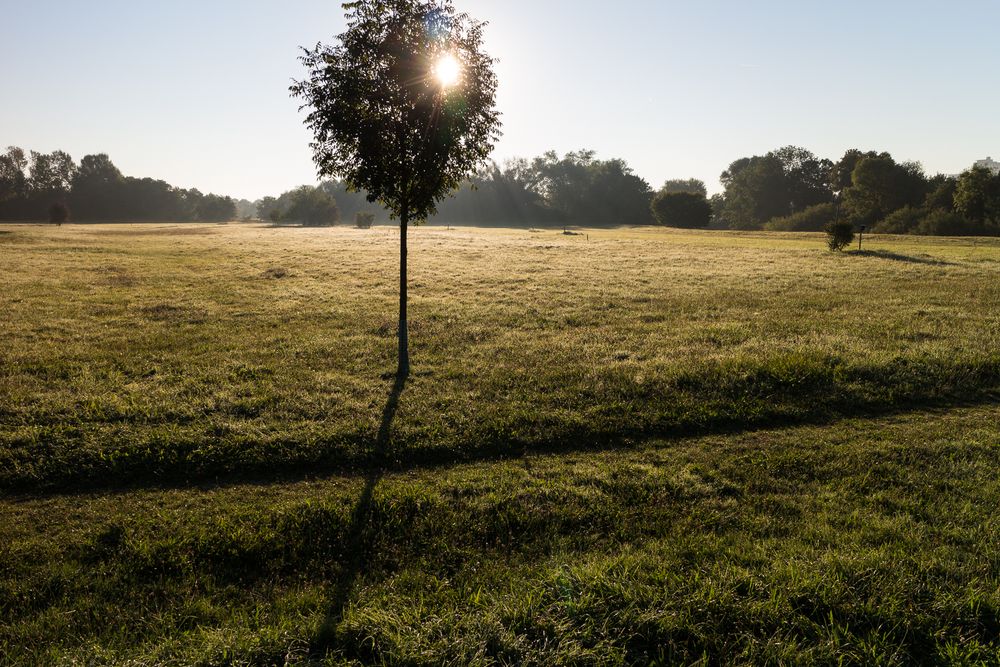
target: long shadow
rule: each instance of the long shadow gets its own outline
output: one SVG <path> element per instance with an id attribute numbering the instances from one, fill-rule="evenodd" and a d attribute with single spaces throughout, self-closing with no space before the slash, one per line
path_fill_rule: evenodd
<path id="1" fill-rule="evenodd" d="M 726 420 L 708 424 L 646 429 L 619 433 L 581 433 L 572 438 L 565 437 L 553 442 L 534 442 L 529 445 L 511 443 L 509 448 L 498 448 L 494 442 L 478 447 L 470 447 L 462 452 L 426 448 L 409 453 L 405 461 L 395 461 L 386 455 L 389 430 L 406 379 L 397 379 L 383 413 L 383 423 L 370 457 L 363 461 L 352 461 L 344 465 L 273 466 L 269 469 L 240 473 L 222 473 L 213 478 L 193 479 L 186 477 L 141 478 L 128 482 L 106 483 L 86 481 L 65 483 L 61 488 L 45 488 L 28 491 L 22 488 L 0 489 L 0 500 L 14 504 L 32 502 L 43 498 L 127 494 L 139 491 L 162 491 L 184 489 L 214 490 L 240 485 L 264 487 L 337 477 L 356 477 L 362 475 L 376 482 L 386 474 L 451 467 L 455 465 L 521 459 L 526 453 L 539 454 L 610 451 L 633 448 L 640 441 L 678 441 L 694 437 L 737 434 L 774 429 L 831 425 L 843 420 L 860 418 L 879 419 L 901 416 L 917 412 L 931 412 L 1000 404 L 1000 384 L 986 384 L 958 394 L 933 397 L 918 397 L 896 403 L 831 404 L 828 409 L 798 416 L 778 415 L 745 421 L 740 419 Z"/>
<path id="2" fill-rule="evenodd" d="M 357 581 L 365 569 L 371 546 L 366 539 L 366 529 L 370 521 L 374 491 L 386 472 L 384 465 L 387 460 L 391 429 L 407 378 L 406 374 L 398 373 L 383 411 L 379 429 L 372 454 L 372 459 L 375 463 L 366 476 L 365 484 L 353 511 L 347 533 L 346 546 L 346 556 L 332 598 L 331 605 L 314 641 L 314 650 L 320 650 L 331 646 L 335 640 L 336 628 L 351 597 Z"/>
<path id="3" fill-rule="evenodd" d="M 854 256 L 870 257 L 900 262 L 929 265 L 946 266 L 956 266 L 956 263 L 924 256 L 926 257 L 905 255 L 886 250 L 855 250 L 847 252 Z"/>

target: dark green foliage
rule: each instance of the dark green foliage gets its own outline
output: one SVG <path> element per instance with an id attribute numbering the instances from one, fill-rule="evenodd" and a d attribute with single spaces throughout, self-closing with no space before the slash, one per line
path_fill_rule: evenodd
<path id="1" fill-rule="evenodd" d="M 994 174 L 985 168 L 975 167 L 960 176 L 954 193 L 954 209 L 972 222 L 980 224 L 992 223 L 1000 227 L 1000 174 Z"/>
<path id="2" fill-rule="evenodd" d="M 706 228 L 711 221 L 712 213 L 712 207 L 704 195 L 688 192 L 661 192 L 654 197 L 652 204 L 652 211 L 657 221 L 662 225 L 683 228 Z"/>
<path id="3" fill-rule="evenodd" d="M 827 235 L 829 248 L 833 251 L 841 251 L 846 247 L 851 244 L 854 238 L 854 225 L 848 221 L 836 220 L 827 224 L 824 230 Z"/>
<path id="4" fill-rule="evenodd" d="M 726 226 L 732 229 L 758 229 L 767 221 L 773 218 L 785 216 L 790 213 L 790 198 L 784 171 L 780 162 L 775 156 L 744 158 L 736 161 L 721 175 L 720 179 L 725 187 L 723 217 Z"/>
<path id="5" fill-rule="evenodd" d="M 928 193 L 927 181 L 919 164 L 913 163 L 897 163 L 889 154 L 883 154 L 877 157 L 863 157 L 857 163 L 852 174 L 852 185 L 843 192 L 843 207 L 846 215 L 864 225 L 872 225 L 897 210 L 906 206 L 918 206 L 922 205 Z"/>
<path id="6" fill-rule="evenodd" d="M 957 212 L 941 208 L 931 209 L 906 206 L 894 212 L 875 225 L 872 232 L 883 234 L 909 234 L 943 236 L 993 236 L 1000 235 L 1000 226 L 984 223 L 977 223 Z"/>
<path id="7" fill-rule="evenodd" d="M 11 145 L 2 156 L 0 154 L 0 204 L 10 201 L 23 198 L 27 191 L 27 179 L 26 175 L 27 159 L 22 149 Z"/>
<path id="8" fill-rule="evenodd" d="M 760 229 L 765 222 L 777 217 L 784 217 L 822 203 L 828 203 L 834 198 L 828 182 L 832 164 L 829 160 L 820 159 L 805 149 L 793 146 L 787 146 L 764 155 L 737 160 L 719 177 L 725 188 L 723 212 L 722 216 L 728 227 L 736 229 Z"/>
<path id="9" fill-rule="evenodd" d="M 282 214 L 281 219 L 285 222 L 299 223 L 305 226 L 330 226 L 336 224 L 340 219 L 340 213 L 336 201 L 322 189 L 308 186 L 303 186 L 291 192 L 288 198 L 288 205 Z"/>
<path id="10" fill-rule="evenodd" d="M 552 150 L 532 161 L 530 167 L 525 165 L 523 182 L 526 188 L 535 192 L 565 223 L 588 225 L 638 225 L 652 222 L 650 207 L 652 193 L 649 184 L 634 173 L 624 161 L 619 159 L 599 160 L 591 149 L 571 152 L 561 158 Z"/>
<path id="11" fill-rule="evenodd" d="M 911 206 L 905 206 L 893 212 L 874 225 L 871 231 L 874 233 L 885 234 L 910 234 L 915 230 L 927 213 L 925 209 Z"/>
<path id="12" fill-rule="evenodd" d="M 867 158 L 890 157 L 889 153 L 879 153 L 875 151 L 870 151 L 864 152 L 857 149 L 848 149 L 839 161 L 831 167 L 829 176 L 831 189 L 837 193 L 841 193 L 853 185 L 853 173 L 857 165 L 862 159 Z"/>
<path id="13" fill-rule="evenodd" d="M 958 178 L 942 175 L 938 175 L 928 179 L 928 193 L 923 206 L 928 210 L 944 210 L 949 212 L 954 210 L 954 200 L 958 184 Z"/>
<path id="14" fill-rule="evenodd" d="M 196 189 L 186 190 L 173 187 L 163 181 L 146 178 L 124 177 L 106 154 L 87 155 L 76 166 L 69 155 L 59 150 L 47 155 L 32 151 L 30 165 L 21 149 L 12 146 L 0 159 L 0 220 L 46 220 L 53 199 L 67 203 L 76 221 L 221 221 L 236 218 L 236 204 L 231 198 L 203 194 Z"/>
<path id="15" fill-rule="evenodd" d="M 266 196 L 255 202 L 254 206 L 256 210 L 256 217 L 260 220 L 272 220 L 272 213 L 277 212 L 278 214 L 277 218 L 280 218 L 280 211 L 277 198 L 270 196 Z"/>
<path id="16" fill-rule="evenodd" d="M 355 216 L 355 227 L 359 229 L 369 229 L 373 226 L 375 219 L 375 214 L 371 212 L 358 211 Z"/>
<path id="17" fill-rule="evenodd" d="M 49 222 L 51 223 L 60 225 L 69 221 L 70 213 L 68 206 L 62 202 L 56 202 L 51 205 L 49 209 Z"/>
<path id="18" fill-rule="evenodd" d="M 911 232 L 922 235 L 945 236 L 961 236 L 994 235 L 1000 233 L 1000 229 L 981 223 L 977 223 L 956 212 L 942 210 L 929 211 L 924 215 L 917 226 Z"/>
<path id="19" fill-rule="evenodd" d="M 829 224 L 838 218 L 838 205 L 833 203 L 827 203 L 813 206 L 792 215 L 773 219 L 764 225 L 764 230 L 773 231 L 816 232 L 824 231 Z"/>
<path id="20" fill-rule="evenodd" d="M 708 192 L 705 184 L 701 179 L 670 179 L 666 181 L 659 191 L 661 193 L 679 193 L 683 192 L 690 193 L 699 194 L 706 198 L 708 197 Z"/>
<path id="21" fill-rule="evenodd" d="M 196 216 L 198 220 L 215 222 L 228 221 L 233 220 L 236 216 L 236 208 L 235 201 L 231 198 L 211 194 L 203 196 L 199 199 L 196 205 Z"/>

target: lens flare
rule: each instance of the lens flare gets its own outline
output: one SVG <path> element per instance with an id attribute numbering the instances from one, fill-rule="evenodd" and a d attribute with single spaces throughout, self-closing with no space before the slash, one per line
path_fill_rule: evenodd
<path id="1" fill-rule="evenodd" d="M 433 68 L 432 73 L 442 87 L 449 87 L 458 83 L 461 77 L 462 69 L 461 63 L 451 54 L 446 54 L 438 59 Z"/>

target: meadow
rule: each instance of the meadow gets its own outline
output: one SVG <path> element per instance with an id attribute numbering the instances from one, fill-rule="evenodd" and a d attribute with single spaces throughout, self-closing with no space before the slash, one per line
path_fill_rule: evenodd
<path id="1" fill-rule="evenodd" d="M 411 375 L 403 385 L 394 379 L 397 233 L 391 229 L 279 229 L 258 225 L 0 226 L 0 336 L 0 664 L 825 664 L 1000 663 L 1000 555 L 995 508 L 1000 500 L 1000 240 L 867 236 L 863 252 L 830 253 L 821 235 L 660 230 L 491 230 L 419 228 L 411 234 Z"/>

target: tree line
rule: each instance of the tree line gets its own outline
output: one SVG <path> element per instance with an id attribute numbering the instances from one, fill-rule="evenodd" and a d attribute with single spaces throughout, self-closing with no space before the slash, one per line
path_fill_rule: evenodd
<path id="1" fill-rule="evenodd" d="M 720 177 L 725 191 L 711 199 L 715 226 L 734 229 L 762 229 L 774 231 L 818 231 L 835 222 L 845 222 L 878 233 L 941 235 L 1000 235 L 1000 175 L 981 167 L 974 167 L 957 176 L 937 175 L 928 177 L 918 162 L 897 162 L 888 152 L 849 150 L 837 162 L 819 158 L 806 149 L 790 146 L 766 154 L 734 161 Z"/>
<path id="2" fill-rule="evenodd" d="M 0 220 L 50 220 L 61 223 L 60 217 L 80 221 L 226 221 L 234 219 L 242 212 L 246 215 L 253 215 L 253 205 L 247 201 L 236 202 L 232 197 L 202 193 L 198 190 L 174 187 L 162 180 L 124 176 L 106 154 L 85 155 L 77 164 L 67 152 L 38 153 L 11 146 L 0 157 Z"/>
<path id="3" fill-rule="evenodd" d="M 583 226 L 663 224 L 673 227 L 781 231 L 821 231 L 834 222 L 844 222 L 879 233 L 942 235 L 1000 235 L 1000 175 L 978 166 L 956 176 L 927 176 L 918 162 L 900 162 L 887 152 L 849 150 L 837 161 L 821 158 L 801 147 L 788 146 L 761 155 L 736 159 L 720 176 L 724 191 L 709 198 L 705 183 L 697 179 L 673 179 L 655 190 L 621 159 L 599 159 L 592 150 L 580 150 L 561 156 L 551 151 L 533 159 L 516 159 L 484 168 L 465 181 L 454 196 L 440 203 L 431 223 L 513 226 L 574 224 Z M 365 192 L 351 192 L 341 181 L 328 181 L 315 188 L 305 187 L 256 202 L 259 218 L 309 224 L 330 224 L 355 221 L 358 215 L 373 214 L 378 221 L 388 221 L 388 213 L 367 200 Z M 305 219 L 303 211 L 325 211 L 327 215 Z"/>
<path id="4" fill-rule="evenodd" d="M 548 152 L 532 160 L 514 159 L 500 165 L 493 163 L 466 179 L 452 197 L 443 200 L 429 220 L 434 224 L 461 224 L 507 226 L 550 225 L 568 224 L 592 226 L 653 224 L 654 219 L 651 207 L 652 191 L 648 183 L 634 173 L 623 159 L 600 160 L 591 150 L 582 150 L 560 157 L 554 152 Z M 324 223 L 313 220 L 311 224 L 333 224 L 339 221 L 354 222 L 359 214 L 373 213 L 377 221 L 388 221 L 388 212 L 368 199 L 367 193 L 351 191 L 344 182 L 332 180 L 315 187 L 305 186 L 276 197 L 266 197 L 256 202 L 257 216 L 264 220 L 309 224 L 301 212 L 312 207 L 302 205 L 307 201 L 320 203 L 332 198 L 338 211 L 334 214 L 328 203 L 321 206 L 330 212 Z"/>
<path id="5" fill-rule="evenodd" d="M 782 231 L 820 231 L 838 220 L 879 233 L 946 235 L 1000 235 L 1000 175 L 978 166 L 956 176 L 926 175 L 919 163 L 898 161 L 886 152 L 848 150 L 838 161 L 822 158 L 803 148 L 788 145 L 762 155 L 737 159 L 719 176 L 724 191 L 709 198 L 705 184 L 698 179 L 671 179 L 655 190 L 621 159 L 599 159 L 593 150 L 579 150 L 561 156 L 551 151 L 537 157 L 490 164 L 465 180 L 453 196 L 440 203 L 430 221 L 435 224 L 514 226 L 601 226 L 663 224 L 674 227 Z M 389 212 L 340 181 L 332 180 L 251 202 L 172 186 L 160 179 L 125 177 L 106 154 L 87 155 L 77 164 L 66 152 L 39 153 L 10 146 L 0 157 L 0 220 L 50 220 L 54 203 L 66 205 L 70 219 L 81 221 L 219 221 L 256 218 L 282 224 L 329 225 L 343 222 L 353 224 L 389 221 Z"/>

